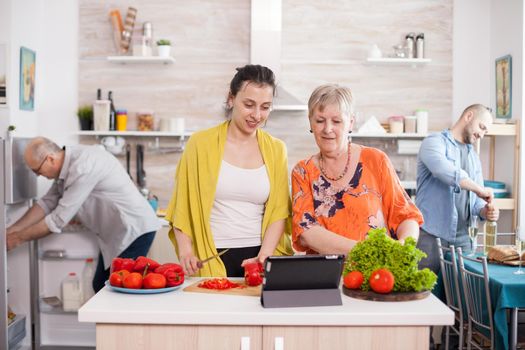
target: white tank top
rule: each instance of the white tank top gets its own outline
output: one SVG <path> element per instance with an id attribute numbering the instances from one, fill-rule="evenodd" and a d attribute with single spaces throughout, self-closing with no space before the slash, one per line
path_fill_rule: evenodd
<path id="1" fill-rule="evenodd" d="M 265 165 L 255 169 L 245 169 L 234 166 L 223 160 L 221 164 L 213 206 L 211 212 L 210 223 L 213 237 L 217 248 L 235 248 L 257 246 L 261 244 L 262 219 L 266 202 L 270 191 L 270 184 Z"/>

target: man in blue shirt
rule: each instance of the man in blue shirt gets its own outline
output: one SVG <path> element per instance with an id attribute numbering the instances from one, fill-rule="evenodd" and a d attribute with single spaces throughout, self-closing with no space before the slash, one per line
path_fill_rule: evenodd
<path id="1" fill-rule="evenodd" d="M 420 268 L 427 267 L 437 273 L 440 267 L 436 237 L 441 238 L 442 244 L 447 246 L 452 244 L 465 250 L 471 250 L 471 242 L 468 235 L 468 228 L 471 216 L 477 216 L 482 219 L 496 221 L 499 216 L 499 210 L 492 204 L 493 194 L 491 189 L 484 187 L 480 160 L 472 145 L 484 137 L 493 120 L 490 110 L 481 104 L 475 104 L 466 108 L 459 119 L 451 129 L 429 135 L 422 143 L 418 156 L 417 167 L 417 181 L 416 204 L 424 216 L 424 223 L 420 230 L 418 242 L 418 248 L 426 252 L 428 257 L 420 262 Z"/>

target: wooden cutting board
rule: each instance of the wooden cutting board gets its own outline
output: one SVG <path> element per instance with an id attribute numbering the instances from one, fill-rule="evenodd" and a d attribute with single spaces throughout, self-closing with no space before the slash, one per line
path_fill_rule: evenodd
<path id="1" fill-rule="evenodd" d="M 198 287 L 198 284 L 204 280 L 210 278 L 204 278 L 184 288 L 183 291 L 188 292 L 193 292 L 215 294 L 240 295 L 245 296 L 252 296 L 259 297 L 261 294 L 261 290 L 262 286 L 260 285 L 255 287 L 247 286 L 244 282 L 239 280 L 231 279 L 234 282 L 239 283 L 246 288 L 234 288 L 223 290 L 217 290 Z"/>
<path id="2" fill-rule="evenodd" d="M 349 289 L 343 286 L 343 294 L 355 298 L 364 300 L 379 301 L 406 301 L 423 299 L 427 297 L 431 292 L 430 291 L 412 292 L 393 292 L 386 294 L 381 294 L 370 291 L 355 290 Z"/>

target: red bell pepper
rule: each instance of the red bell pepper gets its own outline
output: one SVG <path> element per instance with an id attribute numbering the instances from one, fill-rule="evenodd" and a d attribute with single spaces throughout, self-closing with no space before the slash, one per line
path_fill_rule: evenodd
<path id="1" fill-rule="evenodd" d="M 257 263 L 250 263 L 245 265 L 244 267 L 245 271 L 244 275 L 246 284 L 250 286 L 257 286 L 261 284 L 262 284 L 264 275 L 263 268 L 262 264 L 259 262 L 255 262 Z"/>
<path id="2" fill-rule="evenodd" d="M 154 271 L 165 276 L 167 282 L 165 287 L 171 287 L 179 285 L 184 282 L 184 273 L 182 268 L 179 264 L 173 263 L 167 263 L 157 267 Z"/>
<path id="3" fill-rule="evenodd" d="M 114 258 L 112 261 L 110 272 L 111 273 L 118 271 L 125 270 L 130 271 L 128 272 L 132 272 L 135 270 L 133 270 L 135 263 L 134 259 L 128 258 Z"/>
<path id="4" fill-rule="evenodd" d="M 149 263 L 148 271 L 154 271 L 156 268 L 160 266 L 160 264 L 154 260 L 143 256 L 139 256 L 135 261 L 134 268 L 133 266 L 133 271 L 143 273 L 145 268 Z"/>

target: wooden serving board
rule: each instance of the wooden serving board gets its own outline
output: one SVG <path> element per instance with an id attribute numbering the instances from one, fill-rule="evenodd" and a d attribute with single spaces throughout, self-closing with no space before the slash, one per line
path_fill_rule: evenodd
<path id="1" fill-rule="evenodd" d="M 349 289 L 343 286 L 343 294 L 344 294 L 350 297 L 364 300 L 377 301 L 383 301 L 394 302 L 405 301 L 418 300 L 426 298 L 431 292 L 429 290 L 425 291 L 417 292 L 393 292 L 386 294 L 381 294 L 371 291 L 365 291 L 359 290 Z"/>
<path id="2" fill-rule="evenodd" d="M 247 286 L 243 281 L 232 279 L 232 281 L 240 284 L 246 288 L 233 288 L 224 290 L 220 290 L 210 289 L 198 287 L 198 284 L 204 280 L 210 278 L 204 278 L 184 288 L 183 291 L 188 292 L 193 292 L 215 294 L 240 295 L 245 296 L 253 296 L 258 297 L 261 295 L 261 291 L 262 285 L 256 286 L 257 287 Z"/>

